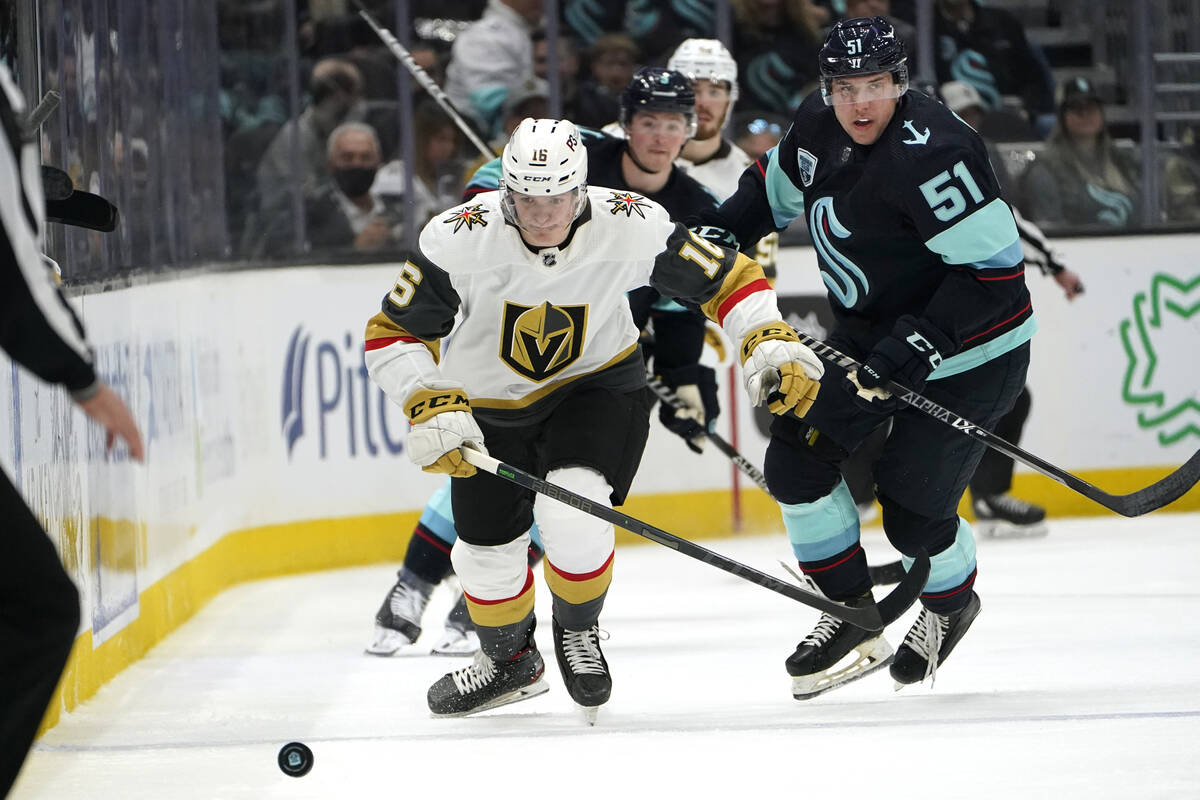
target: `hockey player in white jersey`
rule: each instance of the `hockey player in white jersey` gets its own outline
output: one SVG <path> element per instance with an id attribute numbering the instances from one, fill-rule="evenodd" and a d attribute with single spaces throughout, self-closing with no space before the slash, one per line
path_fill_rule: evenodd
<path id="1" fill-rule="evenodd" d="M 598 622 L 612 575 L 615 533 L 609 523 L 476 469 L 463 459 L 459 447 L 474 447 L 604 505 L 623 503 L 645 447 L 651 401 L 626 292 L 643 284 L 702 309 L 740 348 L 747 390 L 753 402 L 767 400 L 776 413 L 806 411 L 824 368 L 780 318 L 774 294 L 753 259 L 707 242 L 672 221 L 662 207 L 634 193 L 586 186 L 587 160 L 575 126 L 567 121 L 526 119 L 503 151 L 503 187 L 438 215 L 427 226 L 366 332 L 366 363 L 372 377 L 411 420 L 407 452 L 420 468 L 453 476 L 451 496 L 459 537 L 451 554 L 482 648 L 471 665 L 440 678 L 427 692 L 434 715 L 464 715 L 531 697 L 547 690 L 534 633 L 534 580 L 526 558 L 535 504 L 546 553 L 543 573 L 553 597 L 553 642 L 560 671 L 574 702 L 593 711 L 609 699 L 612 680 L 600 646 Z M 443 356 L 439 345 L 462 312 L 453 345 Z"/>
<path id="2" fill-rule="evenodd" d="M 738 97 L 738 71 L 736 62 L 720 40 L 691 38 L 681 43 L 668 60 L 668 68 L 682 73 L 691 80 L 695 94 L 697 122 L 695 135 L 686 143 L 677 162 L 695 179 L 723 200 L 736 192 L 741 174 L 752 161 L 747 153 L 723 135 Z M 760 240 L 752 253 L 753 258 L 761 264 L 768 279 L 774 280 L 779 238 L 778 232 L 771 232 Z"/>

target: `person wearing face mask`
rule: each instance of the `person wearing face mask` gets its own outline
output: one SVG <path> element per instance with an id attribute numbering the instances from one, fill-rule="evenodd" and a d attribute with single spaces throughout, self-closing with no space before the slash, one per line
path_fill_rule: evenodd
<path id="1" fill-rule="evenodd" d="M 314 65 L 310 86 L 311 104 L 298 117 L 282 126 L 268 146 L 256 170 L 259 220 L 268 220 L 286 206 L 292 183 L 299 180 L 304 193 L 312 192 L 325 179 L 328 137 L 342 122 L 362 120 L 362 76 L 354 65 L 341 59 L 326 58 Z M 293 135 L 299 139 L 299 161 L 294 163 L 292 145 Z M 247 225 L 248 233 L 255 226 Z"/>
<path id="2" fill-rule="evenodd" d="M 402 232 L 398 224 L 404 212 L 396 200 L 386 199 L 373 189 L 381 162 L 379 141 L 373 128 L 365 123 L 352 122 L 339 125 L 330 135 L 327 145 L 327 180 L 305 197 L 304 209 L 309 248 L 314 251 L 352 251 L 360 253 L 371 253 L 402 246 Z M 278 213 L 268 226 L 257 256 L 270 257 L 289 251 L 293 230 L 290 215 Z"/>

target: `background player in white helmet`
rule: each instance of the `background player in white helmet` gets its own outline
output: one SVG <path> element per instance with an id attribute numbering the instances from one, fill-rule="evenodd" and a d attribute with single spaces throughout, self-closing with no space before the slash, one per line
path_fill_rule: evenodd
<path id="1" fill-rule="evenodd" d="M 451 556 L 481 642 L 473 664 L 437 680 L 427 694 L 434 715 L 464 715 L 545 692 L 544 666 L 534 638 L 534 582 L 526 555 L 535 507 L 546 553 L 544 573 L 553 598 L 553 639 L 560 671 L 574 702 L 593 712 L 611 693 L 611 677 L 599 643 L 598 621 L 613 573 L 613 526 L 583 511 L 529 492 L 488 473 L 478 474 L 459 448 L 474 447 L 602 504 L 623 503 L 645 447 L 651 401 L 626 292 L 642 284 L 699 307 L 740 344 L 747 389 L 754 401 L 803 412 L 813 400 L 822 364 L 781 319 L 775 297 L 757 264 L 739 253 L 717 247 L 675 223 L 661 206 L 635 193 L 586 186 L 587 158 L 575 126 L 568 121 L 527 119 L 517 128 L 502 157 L 503 187 L 447 211 L 428 224 L 366 332 L 365 361 L 371 376 L 411 420 L 408 454 L 421 469 L 452 475 L 451 498 L 458 534 Z M 455 337 L 443 358 L 441 344 L 462 311 Z"/>
<path id="2" fill-rule="evenodd" d="M 735 192 L 742 173 L 752 161 L 749 155 L 724 135 L 739 93 L 737 63 L 719 40 L 692 38 L 681 43 L 669 59 L 668 67 L 685 75 L 693 84 L 697 121 L 696 133 L 684 146 L 679 161 L 689 174 L 723 200 Z M 760 263 L 769 279 L 774 279 L 779 237 L 775 231 L 760 240 L 751 255 Z"/>

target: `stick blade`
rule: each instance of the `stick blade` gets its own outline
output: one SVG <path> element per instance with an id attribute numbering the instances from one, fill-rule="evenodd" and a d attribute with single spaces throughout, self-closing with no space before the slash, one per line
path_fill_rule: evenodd
<path id="1" fill-rule="evenodd" d="M 922 550 L 908 569 L 907 573 L 892 592 L 877 604 L 884 625 L 892 623 L 902 615 L 916 602 L 924 588 L 929 576 L 930 564 L 928 553 Z"/>
<path id="2" fill-rule="evenodd" d="M 1159 509 L 1177 500 L 1200 482 L 1200 450 L 1197 450 L 1181 467 L 1150 486 L 1127 495 L 1109 496 L 1109 502 L 1098 500 L 1101 504 L 1126 517 L 1136 517 Z"/>

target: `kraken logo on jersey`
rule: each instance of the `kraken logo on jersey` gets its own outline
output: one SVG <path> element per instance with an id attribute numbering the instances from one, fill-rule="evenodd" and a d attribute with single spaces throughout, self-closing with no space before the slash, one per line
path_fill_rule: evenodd
<path id="1" fill-rule="evenodd" d="M 605 201 L 611 204 L 610 211 L 614 216 L 622 212 L 629 218 L 635 211 L 641 219 L 645 219 L 644 209 L 650 207 L 643 197 L 626 192 L 611 191 L 611 197 Z"/>
<path id="2" fill-rule="evenodd" d="M 486 227 L 488 223 L 484 216 L 489 212 L 483 208 L 481 203 L 464 207 L 442 220 L 446 224 L 454 224 L 452 233 L 456 233 L 465 225 L 468 231 L 472 230 L 475 226 Z"/>
<path id="3" fill-rule="evenodd" d="M 817 199 L 811 206 L 809 226 L 815 247 L 820 257 L 822 278 L 831 295 L 845 308 L 852 308 L 858 303 L 860 296 L 865 297 L 870 291 L 870 283 L 859 266 L 836 248 L 834 239 L 848 239 L 853 233 L 840 222 L 833 207 L 833 198 L 825 196 Z"/>
<path id="4" fill-rule="evenodd" d="M 797 148 L 797 160 L 800 178 L 803 184 L 806 188 L 811 186 L 815 174 L 818 158 L 808 151 L 802 148 Z"/>
<path id="5" fill-rule="evenodd" d="M 511 368 L 523 377 L 539 382 L 554 376 L 579 358 L 582 352 L 587 316 L 587 305 L 560 306 L 545 302 L 541 305 L 532 307 L 506 302 L 502 319 L 503 330 L 501 358 Z"/>

